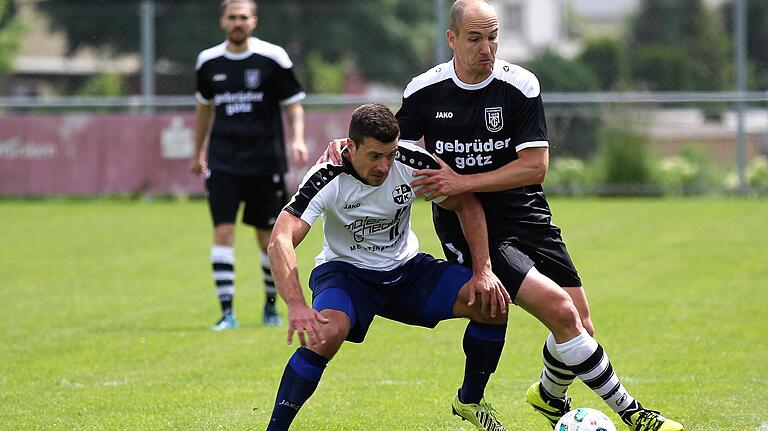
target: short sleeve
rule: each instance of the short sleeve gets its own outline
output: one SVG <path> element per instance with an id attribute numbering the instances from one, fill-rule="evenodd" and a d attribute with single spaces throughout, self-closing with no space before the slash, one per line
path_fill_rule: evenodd
<path id="1" fill-rule="evenodd" d="M 424 133 L 423 126 L 424 122 L 419 118 L 417 98 L 419 97 L 418 92 L 409 95 L 408 97 L 403 97 L 401 106 L 396 115 L 397 120 L 400 128 L 400 140 L 414 143 L 419 141 L 423 137 Z"/>
<path id="2" fill-rule="evenodd" d="M 285 207 L 284 210 L 303 220 L 310 225 L 325 212 L 326 206 L 326 202 L 331 198 L 333 179 L 338 176 L 340 167 L 328 163 L 321 165 L 317 165 L 310 169 L 303 179 L 296 193 Z"/>
<path id="3" fill-rule="evenodd" d="M 515 150 L 518 152 L 526 148 L 537 147 L 548 147 L 548 136 L 545 116 L 541 94 L 531 98 L 521 95 L 521 102 L 514 108 L 518 119 L 518 127 L 513 138 L 515 145 Z"/>
<path id="4" fill-rule="evenodd" d="M 203 104 L 210 104 L 214 94 L 214 90 L 211 82 L 207 75 L 207 68 L 205 63 L 196 69 L 196 99 Z"/>
<path id="5" fill-rule="evenodd" d="M 278 97 L 281 104 L 285 105 L 300 101 L 305 98 L 305 94 L 303 88 L 296 77 L 292 67 L 284 68 L 278 64 L 278 74 L 277 85 Z"/>

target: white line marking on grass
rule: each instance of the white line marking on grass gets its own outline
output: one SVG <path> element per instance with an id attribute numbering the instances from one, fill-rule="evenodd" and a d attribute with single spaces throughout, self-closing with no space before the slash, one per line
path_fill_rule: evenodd
<path id="1" fill-rule="evenodd" d="M 766 421 L 762 423 L 756 431 L 768 431 L 768 421 Z"/>

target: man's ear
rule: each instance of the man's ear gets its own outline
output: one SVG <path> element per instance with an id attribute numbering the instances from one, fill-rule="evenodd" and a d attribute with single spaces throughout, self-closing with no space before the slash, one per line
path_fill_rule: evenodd
<path id="1" fill-rule="evenodd" d="M 446 31 L 446 37 L 451 48 L 451 49 L 455 49 L 456 37 L 454 33 L 450 30 L 450 29 Z"/>
<path id="2" fill-rule="evenodd" d="M 344 145 L 346 149 L 346 151 L 342 150 L 342 157 L 346 157 L 349 159 L 355 155 L 357 149 L 353 140 L 349 138 L 346 138 L 346 142 Z"/>

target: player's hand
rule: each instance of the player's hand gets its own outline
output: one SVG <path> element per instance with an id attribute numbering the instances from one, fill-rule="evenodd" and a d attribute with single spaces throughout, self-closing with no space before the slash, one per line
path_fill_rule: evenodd
<path id="1" fill-rule="evenodd" d="M 484 313 L 490 312 L 492 318 L 496 318 L 497 308 L 504 315 L 507 311 L 507 304 L 512 302 L 509 294 L 499 279 L 490 269 L 475 272 L 469 282 L 470 286 L 468 306 L 472 306 L 475 302 L 479 293 L 481 304 L 481 312 Z"/>
<path id="2" fill-rule="evenodd" d="M 341 138 L 339 139 L 334 139 L 333 141 L 329 142 L 328 146 L 317 161 L 316 164 L 328 162 L 338 165 L 342 164 L 342 156 L 341 154 L 344 148 L 352 142 L 347 138 Z"/>
<path id="3" fill-rule="evenodd" d="M 413 177 L 420 177 L 411 183 L 418 196 L 422 196 L 426 195 L 425 200 L 429 201 L 439 196 L 452 196 L 461 194 L 470 190 L 468 182 L 466 178 L 452 170 L 449 166 L 436 155 L 433 155 L 441 167 L 438 169 L 426 169 L 414 170 Z"/>
<path id="4" fill-rule="evenodd" d="M 323 316 L 317 311 L 304 304 L 288 306 L 288 326 L 287 343 L 290 345 L 293 341 L 294 332 L 297 332 L 300 343 L 302 347 L 315 346 L 326 343 L 321 329 L 322 325 L 329 323 L 331 321 Z"/>
<path id="5" fill-rule="evenodd" d="M 189 170 L 193 175 L 199 175 L 207 171 L 207 163 L 202 155 L 195 155 L 190 159 L 189 166 Z"/>
<path id="6" fill-rule="evenodd" d="M 294 141 L 291 147 L 292 149 L 292 154 L 294 162 L 298 163 L 302 165 L 308 161 L 308 149 L 303 141 Z"/>

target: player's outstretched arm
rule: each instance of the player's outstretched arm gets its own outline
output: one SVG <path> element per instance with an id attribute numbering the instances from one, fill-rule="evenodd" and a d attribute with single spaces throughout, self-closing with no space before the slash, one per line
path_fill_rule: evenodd
<path id="1" fill-rule="evenodd" d="M 518 158 L 494 170 L 477 174 L 461 175 L 457 173 L 435 155 L 440 165 L 440 169 L 425 169 L 415 171 L 413 175 L 423 177 L 413 183 L 413 187 L 421 187 L 416 195 L 445 196 L 452 196 L 466 192 L 485 192 L 502 191 L 529 185 L 542 184 L 548 169 L 548 149 L 544 147 L 535 147 L 521 150 L 517 153 Z"/>
<path id="2" fill-rule="evenodd" d="M 472 257 L 473 276 L 470 280 L 469 307 L 475 303 L 476 293 L 480 293 L 481 307 L 483 313 L 490 311 L 491 318 L 496 316 L 497 306 L 501 313 L 506 313 L 507 305 L 512 302 L 509 294 L 501 282 L 492 271 L 488 246 L 487 229 L 484 212 L 482 206 L 473 193 L 465 193 L 460 195 L 450 197 L 439 203 L 441 207 L 455 211 L 460 222 L 462 230 L 469 246 Z"/>
<path id="3" fill-rule="evenodd" d="M 299 341 L 303 347 L 326 343 L 319 326 L 328 323 L 328 320 L 315 310 L 308 306 L 304 297 L 299 280 L 295 249 L 305 237 L 312 226 L 286 211 L 281 211 L 273 228 L 268 248 L 268 252 L 273 278 L 279 294 L 288 306 L 288 344 L 292 344 L 294 332 L 298 332 Z"/>

